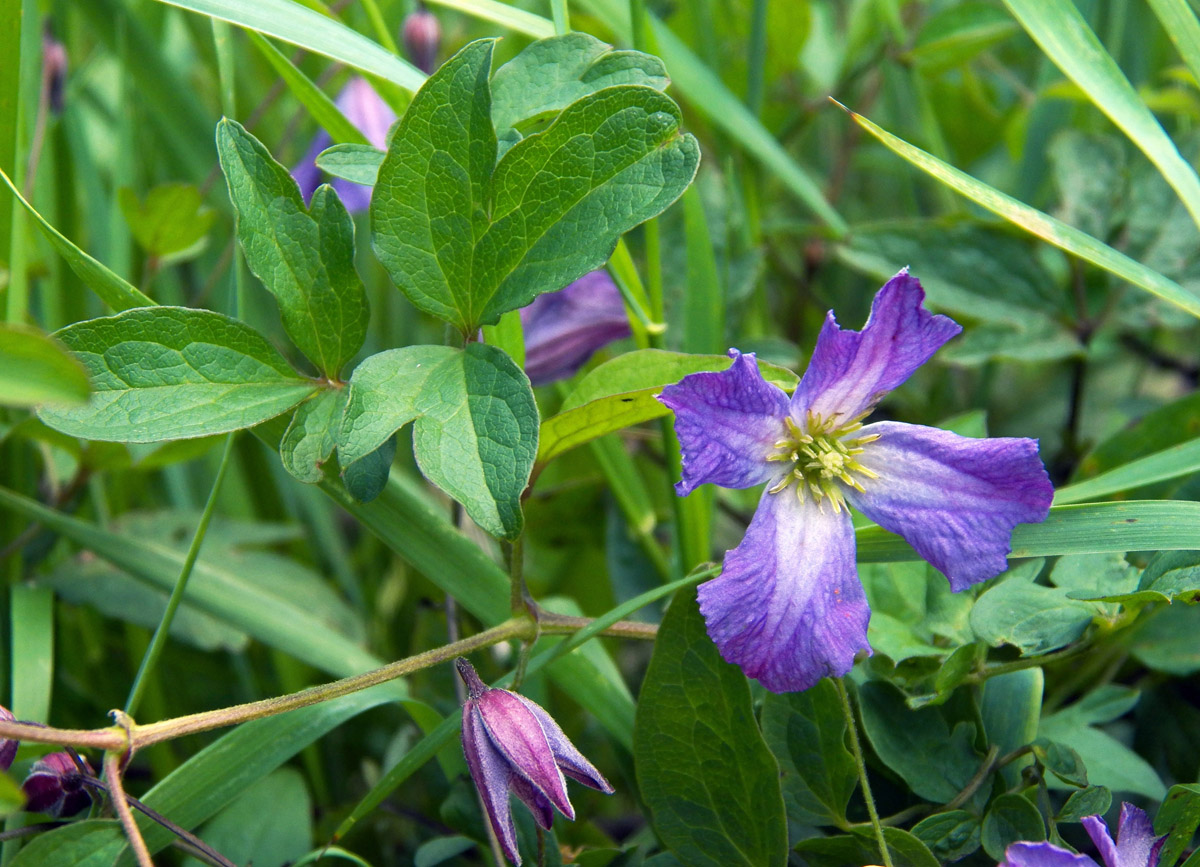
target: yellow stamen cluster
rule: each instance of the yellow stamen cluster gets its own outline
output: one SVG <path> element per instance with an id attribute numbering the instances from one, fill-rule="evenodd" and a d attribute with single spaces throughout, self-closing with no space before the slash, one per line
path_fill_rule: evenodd
<path id="1" fill-rule="evenodd" d="M 792 467 L 768 492 L 776 495 L 795 483 L 796 494 L 802 503 L 810 494 L 819 508 L 828 498 L 836 514 L 844 507 L 843 484 L 860 491 L 865 490 L 857 476 L 869 479 L 878 478 L 878 474 L 861 465 L 856 458 L 865 451 L 865 445 L 879 438 L 878 434 L 846 438 L 862 427 L 861 416 L 839 425 L 837 414 L 825 420 L 817 414 L 809 416 L 804 431 L 789 415 L 784 419 L 788 435 L 774 444 L 779 453 L 768 456 L 767 461 L 791 461 Z"/>

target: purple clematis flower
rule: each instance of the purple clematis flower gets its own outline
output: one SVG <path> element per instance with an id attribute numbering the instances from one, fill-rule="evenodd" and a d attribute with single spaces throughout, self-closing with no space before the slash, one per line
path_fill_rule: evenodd
<path id="1" fill-rule="evenodd" d="M 574 819 L 574 811 L 567 797 L 564 775 L 609 795 L 615 790 L 572 744 L 554 720 L 537 704 L 509 690 L 491 688 L 483 683 L 468 660 L 460 657 L 456 661 L 457 670 L 468 688 L 468 698 L 463 707 L 462 735 L 464 751 L 472 777 L 483 801 L 491 825 L 506 856 L 517 865 L 521 864 L 509 798 L 510 791 L 526 804 L 541 828 L 551 828 L 554 807 L 569 819 Z"/>
<path id="2" fill-rule="evenodd" d="M 1099 852 L 1104 867 L 1157 867 L 1161 849 L 1167 837 L 1154 835 L 1152 822 L 1144 811 L 1125 801 L 1121 809 L 1116 840 L 1114 841 L 1106 824 L 1101 816 L 1089 816 L 1082 819 L 1082 823 Z M 1100 867 L 1093 859 L 1084 855 L 1076 854 L 1047 842 L 1020 842 L 1009 845 L 1005 852 L 1005 860 L 998 867 Z"/>
<path id="3" fill-rule="evenodd" d="M 26 811 L 44 813 L 55 818 L 72 816 L 87 808 L 92 802 L 91 796 L 84 782 L 84 776 L 67 751 L 50 753 L 34 763 L 22 787 L 27 800 L 25 807 Z M 93 774 L 85 759 L 84 765 L 89 775 Z"/>
<path id="4" fill-rule="evenodd" d="M 870 316 L 862 332 L 841 329 L 830 311 L 820 334 L 809 365 L 792 398 L 762 378 L 753 355 L 730 351 L 734 363 L 724 372 L 693 374 L 664 389 L 659 399 L 675 412 L 675 427 L 683 452 L 683 476 L 675 490 L 683 497 L 705 482 L 736 489 L 768 483 L 742 543 L 727 554 L 722 575 L 699 586 L 699 600 L 709 633 L 724 657 L 774 692 L 805 690 L 823 677 L 845 675 L 858 652 L 871 652 L 866 636 L 870 611 L 855 567 L 855 536 L 846 502 L 886 529 L 901 535 L 959 590 L 1004 571 L 1014 525 L 1045 520 L 1054 493 L 1033 440 L 1013 438 L 971 439 L 933 428 L 886 421 L 863 426 L 862 421 L 887 393 L 901 384 L 962 328 L 950 319 L 925 310 L 920 282 L 904 270 L 887 282 L 874 299 Z"/>
<path id="5" fill-rule="evenodd" d="M 354 77 L 348 82 L 335 100 L 336 105 L 350 123 L 357 127 L 375 148 L 385 149 L 388 130 L 396 119 L 395 113 L 378 95 L 369 83 L 361 77 Z M 322 129 L 317 134 L 301 162 L 293 168 L 292 175 L 298 184 L 306 204 L 322 181 L 322 173 L 315 163 L 316 157 L 333 143 L 330 135 Z M 334 178 L 331 184 L 348 211 L 354 213 L 368 209 L 372 187 Z"/>
<path id="6" fill-rule="evenodd" d="M 11 766 L 15 758 L 20 743 L 16 740 L 0 738 L 0 772 L 7 771 Z M 0 720 L 5 722 L 14 721 L 15 717 L 7 708 L 0 706 Z"/>
<path id="7" fill-rule="evenodd" d="M 620 292 L 606 270 L 596 270 L 585 275 L 559 291 L 540 295 L 529 305 L 521 310 L 525 339 L 525 370 L 533 385 L 541 385 L 572 376 L 592 354 L 607 344 L 630 335 L 630 327 Z"/>

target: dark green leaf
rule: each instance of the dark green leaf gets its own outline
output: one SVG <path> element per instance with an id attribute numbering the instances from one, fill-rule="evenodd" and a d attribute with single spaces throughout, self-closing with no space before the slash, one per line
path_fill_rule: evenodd
<path id="1" fill-rule="evenodd" d="M 1088 784 L 1086 768 L 1081 758 L 1075 750 L 1063 744 L 1039 738 L 1034 744 L 1034 753 L 1042 764 L 1061 781 L 1071 786 L 1085 788 Z"/>
<path id="2" fill-rule="evenodd" d="M 476 523 L 495 536 L 514 539 L 522 527 L 520 497 L 529 479 L 537 446 L 537 409 L 528 378 L 501 349 L 473 342 L 464 351 L 448 347 L 410 347 L 384 352 L 365 360 L 353 374 L 339 445 L 339 460 L 348 468 L 406 423 L 414 420 L 414 451 L 423 474 L 463 505 Z"/>
<path id="3" fill-rule="evenodd" d="M 476 843 L 468 837 L 457 836 L 440 837 L 429 840 L 419 846 L 414 854 L 413 867 L 435 867 L 475 847 Z"/>
<path id="4" fill-rule="evenodd" d="M 1200 607 L 1179 605 L 1172 605 L 1135 626 L 1130 641 L 1130 652 L 1139 662 L 1154 670 L 1182 677 L 1186 677 L 1200 670 L 1200 642 L 1196 641 L 1200 623 Z"/>
<path id="5" fill-rule="evenodd" d="M 91 390 L 87 373 L 77 360 L 71 356 L 59 342 L 33 328 L 17 324 L 0 324 L 0 405 L 25 407 L 45 403 L 61 403 L 76 404 L 86 401 Z"/>
<path id="6" fill-rule="evenodd" d="M 1010 843 L 1021 841 L 1042 842 L 1046 839 L 1046 829 L 1042 818 L 1036 807 L 1022 796 L 1014 794 L 1002 794 L 992 802 L 983 820 L 981 840 L 984 850 L 995 860 L 1004 861 L 1004 851 Z"/>
<path id="7" fill-rule="evenodd" d="M 1070 599 L 1064 589 L 1046 587 L 1015 576 L 991 588 L 978 599 L 970 614 L 971 627 L 979 637 L 993 646 L 1012 643 L 1026 656 L 1045 652 L 1067 645 L 1079 637 L 1099 612 L 1096 604 Z"/>
<path id="8" fill-rule="evenodd" d="M 933 802 L 944 803 L 954 798 L 978 769 L 980 758 L 974 750 L 975 726 L 961 722 L 952 729 L 938 707 L 927 707 L 916 710 L 908 708 L 902 695 L 894 688 L 882 682 L 867 682 L 860 689 L 860 705 L 864 730 L 879 759 L 903 778 L 917 795 Z"/>
<path id="9" fill-rule="evenodd" d="M 364 287 L 354 267 L 354 223 L 330 186 L 318 187 L 307 210 L 298 187 L 288 170 L 275 161 L 265 147 L 237 122 L 226 118 L 218 125 L 217 146 L 231 199 L 237 212 L 238 235 L 250 269 L 276 298 L 285 328 L 296 345 L 329 379 L 337 379 L 342 366 L 362 347 L 368 320 L 368 307 Z"/>
<path id="10" fill-rule="evenodd" d="M 1036 738 L 1041 711 L 1044 678 L 1041 668 L 1033 668 L 990 677 L 984 685 L 980 703 L 980 713 L 989 745 L 996 746 L 1000 755 L 1005 755 L 1030 743 Z M 1019 784 L 1022 769 L 1030 763 L 1028 757 L 1007 764 L 1001 772 L 1010 786 Z"/>
<path id="11" fill-rule="evenodd" d="M 333 146 L 319 153 L 315 161 L 318 168 L 332 176 L 367 186 L 375 186 L 379 168 L 385 156 L 385 152 L 368 145 L 350 144 L 342 144 Z"/>
<path id="12" fill-rule="evenodd" d="M 1156 834 L 1168 836 L 1160 855 L 1160 864 L 1164 867 L 1170 867 L 1190 844 L 1200 821 L 1200 784 L 1183 784 L 1172 786 L 1163 801 L 1158 813 L 1154 819 L 1154 830 Z"/>
<path id="13" fill-rule="evenodd" d="M 934 856 L 942 863 L 955 861 L 977 850 L 981 843 L 981 823 L 978 817 L 961 810 L 954 810 L 927 817 L 912 828 L 912 833 L 926 845 Z"/>
<path id="14" fill-rule="evenodd" d="M 1112 801 L 1112 794 L 1105 786 L 1089 786 L 1086 788 L 1072 793 L 1060 811 L 1056 818 L 1058 822 L 1079 822 L 1084 816 L 1102 815 L 1108 811 Z"/>
<path id="15" fill-rule="evenodd" d="M 778 766 L 764 742 L 755 720 L 748 683 L 738 668 L 723 661 L 708 636 L 692 590 L 680 591 L 668 610 L 655 643 L 655 650 L 643 684 L 635 726 L 634 751 L 640 790 L 650 808 L 658 837 L 689 867 L 746 865 L 752 867 L 786 864 L 787 837 Z"/>
<path id="16" fill-rule="evenodd" d="M 345 488 L 358 502 L 367 503 L 376 499 L 386 487 L 397 448 L 397 438 L 393 434 L 374 450 L 342 470 L 342 477 Z"/>
<path id="17" fill-rule="evenodd" d="M 463 334 L 474 334 L 480 325 L 494 323 L 502 313 L 526 305 L 541 292 L 554 291 L 605 263 L 622 233 L 661 212 L 682 193 L 694 176 L 700 155 L 694 138 L 679 133 L 679 109 L 669 98 L 649 87 L 625 86 L 609 88 L 574 102 L 547 128 L 512 147 L 492 172 L 497 146 L 491 122 L 488 80 L 493 42 L 477 41 L 464 48 L 433 75 L 414 99 L 396 131 L 378 175 L 372 211 L 375 250 L 396 283 L 418 307 L 457 326 Z"/>
<path id="18" fill-rule="evenodd" d="M 812 838 L 801 842 L 795 848 L 809 867 L 845 867 L 855 865 L 879 863 L 882 859 L 875 839 L 868 829 L 867 833 L 825 838 Z M 938 867 L 938 862 L 923 842 L 912 834 L 899 828 L 884 827 L 884 835 L 894 867 Z"/>
<path id="19" fill-rule="evenodd" d="M 320 481 L 323 476 L 323 466 L 333 452 L 342 419 L 342 413 L 347 399 L 348 388 L 330 388 L 321 390 L 298 406 L 280 443 L 280 456 L 284 467 L 297 479 L 310 484 Z"/>
<path id="20" fill-rule="evenodd" d="M 250 785 L 201 828 L 200 836 L 205 842 L 236 864 L 273 865 L 291 864 L 305 854 L 311 846 L 313 830 L 311 798 L 303 778 L 296 769 L 283 767 Z M 185 867 L 199 867 L 204 863 L 194 858 L 185 860 Z"/>
<path id="21" fill-rule="evenodd" d="M 76 822 L 37 836 L 21 849 L 17 855 L 10 863 L 11 867 L 112 867 L 113 860 L 125 840 L 120 825 L 115 819 L 89 819 Z"/>
<path id="22" fill-rule="evenodd" d="M 282 413 L 316 391 L 316 383 L 300 378 L 266 339 L 245 324 L 218 313 L 190 308 L 155 307 L 130 310 L 110 317 L 79 322 L 58 332 L 56 336 L 78 357 L 92 378 L 94 393 L 87 404 L 78 408 L 43 408 L 39 414 L 46 425 L 82 438 L 127 442 L 145 442 L 203 436 L 250 427 Z"/>
<path id="23" fill-rule="evenodd" d="M 621 85 L 643 85 L 664 91 L 669 82 L 663 63 L 656 57 L 632 50 L 617 50 L 585 33 L 574 32 L 537 41 L 528 46 L 512 60 L 500 67 L 493 76 L 491 115 L 494 127 L 501 137 L 514 128 L 527 132 L 527 124 L 545 121 L 579 99 L 603 88 Z"/>
<path id="24" fill-rule="evenodd" d="M 846 725 L 836 688 L 830 680 L 824 678 L 807 691 L 780 695 L 768 693 L 762 707 L 762 728 L 764 737 L 780 764 L 784 796 L 790 821 L 803 825 L 844 825 L 848 801 L 858 784 L 856 765 L 845 743 Z"/>
<path id="25" fill-rule="evenodd" d="M 1019 28 L 1002 10 L 989 4 L 978 2 L 966 2 L 943 9 L 930 17 L 917 37 L 916 44 L 907 54 L 915 66 L 926 75 L 936 75 L 952 67 L 965 64 L 988 48 L 1016 33 Z"/>

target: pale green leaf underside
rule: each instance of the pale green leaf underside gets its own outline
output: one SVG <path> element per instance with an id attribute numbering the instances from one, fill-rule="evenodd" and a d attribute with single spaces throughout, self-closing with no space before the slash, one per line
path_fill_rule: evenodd
<path id="1" fill-rule="evenodd" d="M 65 433 L 89 439 L 125 442 L 144 442 L 205 436 L 249 427 L 280 414 L 316 390 L 316 383 L 300 378 L 266 339 L 241 322 L 211 311 L 171 307 L 138 308 L 113 316 L 80 322 L 58 332 L 56 336 L 76 355 L 91 376 L 94 392 L 88 403 L 77 408 L 43 408 L 39 414 L 46 424 Z"/>
<path id="2" fill-rule="evenodd" d="M 539 437 L 538 463 L 545 463 L 575 447 L 604 435 L 641 422 L 667 415 L 670 411 L 655 398 L 665 387 L 692 373 L 725 370 L 731 363 L 730 357 L 718 355 L 695 355 L 648 349 L 627 353 L 601 365 L 587 375 L 563 402 L 560 412 L 543 423 Z M 795 389 L 797 376 L 786 369 L 759 362 L 764 378 L 786 390 Z"/>
<path id="3" fill-rule="evenodd" d="M 544 131 L 513 145 L 493 171 L 497 145 L 491 121 L 488 79 L 493 43 L 481 40 L 467 46 L 441 68 L 415 98 L 397 129 L 379 173 L 371 211 L 375 250 L 396 283 L 419 308 L 455 324 L 465 335 L 496 321 L 502 313 L 526 305 L 541 292 L 554 291 L 605 263 L 623 232 L 662 212 L 692 182 L 700 154 L 694 138 L 679 133 L 680 110 L 669 98 L 650 87 L 627 86 L 608 88 L 573 103 Z"/>
<path id="4" fill-rule="evenodd" d="M 379 168 L 386 153 L 369 145 L 349 144 L 342 144 L 333 146 L 321 152 L 315 161 L 319 169 L 332 176 L 367 186 L 375 186 Z"/>
<path id="5" fill-rule="evenodd" d="M 338 447 L 343 469 L 368 456 L 403 425 L 414 420 L 414 450 L 418 464 L 426 477 L 463 505 L 471 517 L 490 534 L 513 539 L 521 530 L 520 496 L 527 484 L 537 449 L 537 410 L 528 380 L 511 359 L 496 347 L 473 343 L 464 350 L 434 346 L 417 346 L 387 351 L 366 359 L 353 374 Z"/>
<path id="6" fill-rule="evenodd" d="M 287 170 L 273 159 L 264 146 L 235 121 L 223 119 L 218 126 L 217 147 L 231 198 L 237 212 L 238 235 L 250 269 L 277 299 L 285 328 L 296 346 L 330 378 L 336 378 L 343 364 L 359 350 L 365 337 L 368 315 L 365 289 L 354 267 L 354 227 L 351 218 L 330 186 L 321 186 L 313 195 L 310 208 L 306 208 L 298 187 Z"/>
<path id="7" fill-rule="evenodd" d="M 78 403 L 86 400 L 90 391 L 90 386 L 86 371 L 64 348 L 60 343 L 32 328 L 15 324 L 0 324 L 0 405 L 13 406 L 31 406 L 47 402 Z"/>
<path id="8" fill-rule="evenodd" d="M 311 484 L 318 482 L 323 478 L 323 465 L 333 452 L 337 433 L 348 392 L 346 388 L 330 388 L 321 390 L 298 406 L 280 444 L 279 450 L 282 464 L 288 472 L 300 481 Z"/>
<path id="9" fill-rule="evenodd" d="M 502 138 L 506 131 L 560 112 L 573 102 L 606 87 L 621 85 L 641 85 L 664 91 L 669 82 L 664 65 L 658 58 L 638 51 L 618 50 L 585 33 L 574 32 L 535 42 L 497 70 L 492 79 L 492 101 L 491 114 L 494 127 Z"/>
<path id="10" fill-rule="evenodd" d="M 1089 235 L 1011 197 L 985 184 L 893 135 L 865 118 L 850 112 L 856 122 L 890 149 L 943 184 L 1032 234 L 1113 274 L 1195 315 L 1200 316 L 1200 297 L 1167 278 Z"/>

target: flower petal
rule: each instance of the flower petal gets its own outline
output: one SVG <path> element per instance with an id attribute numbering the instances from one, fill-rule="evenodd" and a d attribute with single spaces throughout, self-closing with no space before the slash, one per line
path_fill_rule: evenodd
<path id="1" fill-rule="evenodd" d="M 541 725 L 557 764 L 565 775 L 592 788 L 608 794 L 614 793 L 614 789 L 593 765 L 585 758 L 568 738 L 553 718 L 540 706 L 519 694 L 513 694 L 525 704 Z"/>
<path id="2" fill-rule="evenodd" d="M 506 759 L 492 744 L 474 701 L 467 701 L 463 708 L 462 737 L 464 752 L 472 778 L 481 797 L 491 825 L 506 856 L 515 864 L 521 864 L 518 848 L 515 825 L 512 817 L 509 793 L 513 773 Z"/>
<path id="3" fill-rule="evenodd" d="M 724 371 L 690 374 L 674 385 L 665 387 L 658 399 L 675 412 L 675 428 L 683 454 L 682 480 L 674 486 L 681 497 L 703 484 L 711 483 L 730 488 L 748 488 L 768 480 L 776 468 L 765 459 L 773 450 L 774 444 L 787 434 L 783 419 L 787 411 L 787 397 L 780 388 L 763 380 L 753 352 L 745 355 L 731 348 L 732 365 Z"/>
<path id="4" fill-rule="evenodd" d="M 878 475 L 878 479 L 861 479 L 866 493 L 846 489 L 846 496 L 853 506 L 889 531 L 899 534 L 947 577 L 956 591 L 1005 571 L 1015 525 L 1045 520 L 1054 492 L 1040 459 L 1035 440 L 1019 438 L 971 439 L 934 428 L 884 421 L 863 428 L 852 436 L 880 435 L 858 458 L 860 464 Z"/>
<path id="5" fill-rule="evenodd" d="M 1009 845 L 1005 852 L 1005 860 L 998 867 L 1098 867 L 1095 861 L 1084 855 L 1076 854 L 1047 842 L 1017 842 Z"/>
<path id="6" fill-rule="evenodd" d="M 568 818 L 574 819 L 574 812 L 567 795 L 565 781 L 540 723 L 517 695 L 502 689 L 489 689 L 476 702 L 479 715 L 493 744 L 502 754 L 515 773 L 526 779 Z"/>
<path id="7" fill-rule="evenodd" d="M 544 829 L 549 829 L 553 822 L 553 807 L 549 800 L 529 781 L 517 775 L 512 775 L 510 782 L 510 789 L 530 810 L 536 822 Z"/>
<path id="8" fill-rule="evenodd" d="M 1106 867 L 1156 867 L 1159 857 L 1159 851 L 1165 838 L 1156 835 L 1151 821 L 1145 811 L 1127 802 L 1123 802 L 1119 818 L 1117 837 L 1114 843 L 1106 823 L 1101 816 L 1090 816 L 1082 819 L 1082 823 L 1096 846 Z"/>
<path id="9" fill-rule="evenodd" d="M 602 269 L 588 273 L 559 291 L 542 294 L 521 311 L 525 342 L 525 370 L 533 385 L 541 385 L 571 376 L 598 349 L 630 334 L 630 326 L 619 290 L 606 271 Z"/>
<path id="10" fill-rule="evenodd" d="M 945 316 L 932 314 L 922 306 L 924 292 L 919 282 L 904 269 L 885 284 L 875 297 L 869 318 L 861 332 L 840 328 L 831 310 L 819 336 L 808 367 L 792 398 L 792 416 L 801 423 L 808 413 L 818 414 L 827 419 L 837 414 L 844 422 L 870 411 L 887 393 L 901 384 L 945 343 L 962 331 L 961 326 Z"/>
<path id="11" fill-rule="evenodd" d="M 847 511 L 834 512 L 827 502 L 821 509 L 809 499 L 802 504 L 791 487 L 775 495 L 765 491 L 741 545 L 726 554 L 722 575 L 699 586 L 699 606 L 706 619 L 708 632 L 727 661 L 741 666 L 745 673 L 776 693 L 809 689 L 822 677 L 844 675 L 852 666 L 856 653 L 870 650 L 866 635 L 870 611 L 856 574 L 854 534 Z"/>

